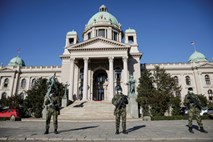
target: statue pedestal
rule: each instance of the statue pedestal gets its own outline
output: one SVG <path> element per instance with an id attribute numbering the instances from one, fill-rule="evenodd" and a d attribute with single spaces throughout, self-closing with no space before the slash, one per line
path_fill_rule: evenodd
<path id="1" fill-rule="evenodd" d="M 139 118 L 138 111 L 138 103 L 136 101 L 137 96 L 135 95 L 130 95 L 129 98 L 129 111 L 130 115 L 134 118 Z"/>
<path id="2" fill-rule="evenodd" d="M 60 106 L 65 107 L 68 105 L 68 101 L 67 98 L 62 98 L 62 105 Z"/>

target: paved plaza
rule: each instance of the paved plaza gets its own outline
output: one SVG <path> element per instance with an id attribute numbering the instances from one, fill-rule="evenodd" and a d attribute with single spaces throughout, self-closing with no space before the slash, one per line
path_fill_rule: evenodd
<path id="1" fill-rule="evenodd" d="M 188 133 L 187 120 L 183 120 L 161 121 L 141 121 L 140 119 L 134 120 L 128 120 L 127 125 L 128 135 L 121 133 L 119 135 L 115 135 L 115 120 L 108 120 L 78 121 L 65 121 L 59 122 L 59 134 L 53 134 L 53 126 L 51 121 L 50 133 L 48 135 L 44 135 L 45 125 L 45 121 L 41 119 L 24 119 L 21 121 L 0 121 L 0 141 L 5 141 L 7 140 L 12 141 L 16 140 L 23 141 L 27 140 L 46 141 L 86 141 L 116 141 L 120 140 L 131 141 L 166 141 L 164 140 L 171 141 L 184 141 L 188 140 L 201 141 L 213 141 L 213 120 L 205 120 L 203 121 L 205 129 L 209 132 L 206 134 L 199 131 L 196 123 L 194 123 L 194 134 Z"/>

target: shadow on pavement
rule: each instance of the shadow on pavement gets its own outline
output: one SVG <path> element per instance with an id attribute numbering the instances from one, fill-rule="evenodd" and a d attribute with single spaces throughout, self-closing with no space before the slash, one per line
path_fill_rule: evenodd
<path id="1" fill-rule="evenodd" d="M 66 130 L 63 130 L 59 131 L 60 133 L 72 131 L 84 130 L 87 129 L 99 127 L 99 125 L 95 126 L 91 126 L 78 128 Z"/>
<path id="2" fill-rule="evenodd" d="M 135 131 L 144 127 L 146 127 L 146 125 L 138 125 L 140 126 L 135 126 L 132 128 L 130 128 L 126 131 L 129 132 Z"/>
<path id="3" fill-rule="evenodd" d="M 198 126 L 196 125 L 192 125 L 192 128 L 198 130 L 196 131 L 200 131 Z M 189 127 L 187 124 L 186 127 Z"/>
<path id="4" fill-rule="evenodd" d="M 84 107 L 84 103 L 86 103 L 86 101 L 83 102 L 79 104 L 74 106 L 75 107 Z"/>

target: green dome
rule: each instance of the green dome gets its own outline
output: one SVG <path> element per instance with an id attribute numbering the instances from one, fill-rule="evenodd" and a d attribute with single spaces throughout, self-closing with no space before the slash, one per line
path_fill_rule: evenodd
<path id="1" fill-rule="evenodd" d="M 137 32 L 133 29 L 130 28 L 124 31 L 127 33 L 132 33 L 135 32 L 133 33 Z"/>
<path id="2" fill-rule="evenodd" d="M 9 63 L 8 66 L 25 66 L 25 62 L 18 56 L 13 58 L 12 58 Z"/>
<path id="3" fill-rule="evenodd" d="M 102 5 L 99 9 L 99 12 L 92 16 L 88 22 L 89 23 L 85 26 L 88 27 L 89 27 L 93 25 L 93 23 L 104 22 L 108 22 L 119 27 L 120 25 L 117 20 L 114 16 L 107 12 L 107 10 L 106 6 Z"/>
<path id="4" fill-rule="evenodd" d="M 207 60 L 205 56 L 201 53 L 197 51 L 196 51 L 190 56 L 188 61 L 191 62 L 207 62 Z"/>
<path id="5" fill-rule="evenodd" d="M 73 31 L 70 31 L 66 34 L 69 35 L 76 35 L 78 33 L 76 31 L 72 30 Z"/>

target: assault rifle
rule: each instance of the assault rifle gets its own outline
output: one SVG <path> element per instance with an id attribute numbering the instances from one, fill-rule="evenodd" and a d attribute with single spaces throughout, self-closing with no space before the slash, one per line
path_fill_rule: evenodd
<path id="1" fill-rule="evenodd" d="M 48 95 L 46 96 L 49 101 L 50 102 L 47 106 L 54 109 L 58 111 L 60 110 L 59 104 L 55 104 L 51 98 L 52 97 Z"/>
<path id="2" fill-rule="evenodd" d="M 125 101 L 126 98 L 127 100 L 127 96 L 124 96 L 120 97 L 116 106 L 116 109 L 121 109 L 123 105 L 126 105 L 124 101 Z M 128 102 L 127 103 L 128 105 Z"/>
<path id="3" fill-rule="evenodd" d="M 201 105 L 198 99 L 195 98 L 190 95 L 188 95 L 188 99 L 190 100 L 190 103 L 193 103 L 193 106 L 198 108 L 200 111 L 202 109 Z"/>

